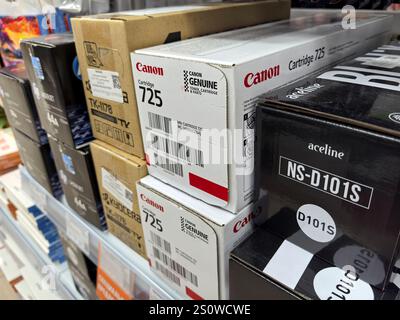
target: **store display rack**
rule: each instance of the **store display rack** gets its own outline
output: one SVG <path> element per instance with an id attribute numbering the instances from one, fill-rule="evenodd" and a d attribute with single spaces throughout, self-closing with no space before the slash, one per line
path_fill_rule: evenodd
<path id="1" fill-rule="evenodd" d="M 20 167 L 23 189 L 34 201 L 39 208 L 47 214 L 60 231 L 67 235 L 94 263 L 98 264 L 98 256 L 99 246 L 101 246 L 102 253 L 106 251 L 113 256 L 115 264 L 129 277 L 134 277 L 135 283 L 136 291 L 146 292 L 149 299 L 161 299 L 165 300 L 182 299 L 180 295 L 165 284 L 151 271 L 147 261 L 112 235 L 107 232 L 103 232 L 90 225 L 65 204 L 57 200 L 32 178 L 25 168 Z"/>
<path id="2" fill-rule="evenodd" d="M 57 294 L 63 299 L 68 300 L 82 300 L 81 296 L 74 286 L 72 278 L 68 268 L 67 263 L 57 264 L 53 264 L 47 255 L 39 248 L 35 242 L 30 240 L 28 235 L 20 229 L 20 228 L 17 224 L 6 211 L 6 208 L 0 208 L 0 225 L 4 232 L 0 232 L 0 237 L 4 239 L 9 235 L 24 253 L 33 267 L 39 272 L 41 272 L 45 266 L 54 265 L 56 269 L 56 278 L 55 276 Z"/>

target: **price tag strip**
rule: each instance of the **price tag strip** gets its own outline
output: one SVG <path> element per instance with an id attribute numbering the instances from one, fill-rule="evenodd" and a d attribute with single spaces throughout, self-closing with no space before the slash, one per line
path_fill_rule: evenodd
<path id="1" fill-rule="evenodd" d="M 98 260 L 98 267 L 96 293 L 100 300 L 133 300 L 134 298 L 133 294 L 134 290 L 134 278 L 132 273 L 121 264 L 118 261 L 114 254 L 105 246 L 99 243 Z"/>

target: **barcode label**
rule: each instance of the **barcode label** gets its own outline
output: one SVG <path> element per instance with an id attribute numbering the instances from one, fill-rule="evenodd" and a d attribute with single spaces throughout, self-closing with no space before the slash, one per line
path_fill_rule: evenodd
<path id="1" fill-rule="evenodd" d="M 171 254 L 171 243 L 162 238 L 158 235 L 153 232 L 150 231 L 150 234 L 152 242 L 158 247 L 168 253 Z"/>
<path id="2" fill-rule="evenodd" d="M 198 279 L 196 275 L 195 275 L 177 262 L 171 258 L 163 252 L 162 252 L 157 248 L 153 246 L 153 251 L 155 258 L 162 262 L 171 269 L 190 282 L 197 287 L 198 287 Z"/>
<path id="3" fill-rule="evenodd" d="M 161 156 L 155 153 L 154 155 L 155 159 L 155 165 L 160 167 L 164 169 L 180 176 L 183 177 L 183 165 L 176 162 L 167 158 Z"/>
<path id="4" fill-rule="evenodd" d="M 151 112 L 148 112 L 148 114 L 149 124 L 151 128 L 160 130 L 168 134 L 172 133 L 172 127 L 171 118 L 169 118 L 155 114 Z"/>
<path id="5" fill-rule="evenodd" d="M 178 277 L 168 269 L 161 264 L 157 261 L 155 261 L 155 264 L 156 270 L 160 271 L 163 275 L 173 282 L 179 286 L 180 286 L 180 278 Z"/>
<path id="6" fill-rule="evenodd" d="M 112 80 L 114 89 L 121 89 L 120 80 L 118 75 L 112 75 Z"/>
<path id="7" fill-rule="evenodd" d="M 196 164 L 197 166 L 204 167 L 203 156 L 203 151 L 189 147 L 181 143 L 156 135 L 151 135 L 152 146 L 155 148 L 168 154 L 176 157 L 187 162 Z"/>

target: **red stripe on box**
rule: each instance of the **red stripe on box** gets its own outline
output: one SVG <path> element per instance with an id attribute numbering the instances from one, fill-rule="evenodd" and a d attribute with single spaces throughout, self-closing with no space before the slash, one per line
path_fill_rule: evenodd
<path id="1" fill-rule="evenodd" d="M 150 166 L 150 160 L 148 154 L 145 154 L 145 160 L 147 165 Z"/>
<path id="2" fill-rule="evenodd" d="M 186 287 L 186 293 L 191 299 L 196 300 L 205 300 L 202 297 L 197 294 L 192 290 L 190 288 Z"/>
<path id="3" fill-rule="evenodd" d="M 190 185 L 199 189 L 216 197 L 225 201 L 228 201 L 228 188 L 226 188 L 213 182 L 196 175 L 192 173 L 189 173 L 189 181 Z"/>

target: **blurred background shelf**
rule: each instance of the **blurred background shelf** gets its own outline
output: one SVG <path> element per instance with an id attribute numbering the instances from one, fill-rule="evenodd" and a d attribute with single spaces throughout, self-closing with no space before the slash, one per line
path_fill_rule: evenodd
<path id="1" fill-rule="evenodd" d="M 48 273 L 51 267 L 54 271 L 55 289 L 55 295 L 62 299 L 73 300 L 81 300 L 82 298 L 75 288 L 69 271 L 66 262 L 59 264 L 52 263 L 48 256 L 37 246 L 35 242 L 31 240 L 27 234 L 21 230 L 21 229 L 6 210 L 9 210 L 6 208 L 0 208 L 0 239 L 5 243 L 10 243 L 8 238 L 10 237 L 27 259 L 22 258 L 24 263 L 29 263 L 39 274 Z"/>

